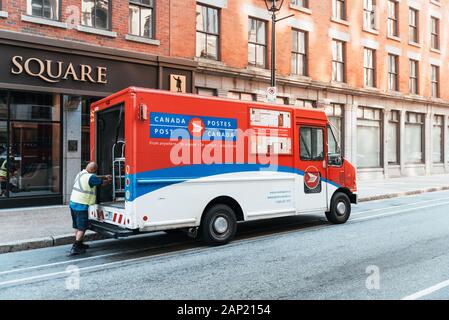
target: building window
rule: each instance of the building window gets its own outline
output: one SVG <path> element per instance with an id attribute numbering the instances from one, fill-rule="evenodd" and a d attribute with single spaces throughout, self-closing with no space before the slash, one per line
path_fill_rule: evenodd
<path id="1" fill-rule="evenodd" d="M 297 75 L 306 76 L 308 75 L 307 68 L 307 32 L 302 31 L 298 30 L 293 30 L 292 33 L 293 38 L 292 41 L 292 73 Z"/>
<path id="2" fill-rule="evenodd" d="M 441 49 L 440 48 L 439 33 L 440 26 L 439 28 L 439 19 L 434 17 L 431 17 L 431 48 L 437 50 Z"/>
<path id="3" fill-rule="evenodd" d="M 198 95 L 207 96 L 218 96 L 217 91 L 216 89 L 206 88 L 197 87 L 197 93 Z"/>
<path id="4" fill-rule="evenodd" d="M 440 75 L 439 68 L 438 66 L 432 65 L 431 66 L 431 96 L 434 98 L 438 98 L 440 97 L 439 80 Z"/>
<path id="5" fill-rule="evenodd" d="M 409 40 L 410 42 L 419 43 L 419 30 L 418 26 L 419 26 L 418 10 L 411 8 L 409 8 Z"/>
<path id="6" fill-rule="evenodd" d="M 367 87 L 374 87 L 376 86 L 376 82 L 375 61 L 375 50 L 367 48 L 365 48 L 364 51 L 364 85 Z"/>
<path id="7" fill-rule="evenodd" d="M 333 18 L 339 20 L 346 20 L 346 1 L 344 0 L 333 0 Z"/>
<path id="8" fill-rule="evenodd" d="M 317 108 L 317 104 L 316 101 L 312 100 L 297 99 L 295 102 L 295 106 L 297 107 L 304 108 Z"/>
<path id="9" fill-rule="evenodd" d="M 375 0 L 364 0 L 364 28 L 368 30 L 375 30 L 376 28 L 376 19 L 375 8 L 376 4 Z"/>
<path id="10" fill-rule="evenodd" d="M 397 1 L 395 0 L 389 0 L 388 3 L 388 35 L 398 37 L 399 35 L 399 6 Z"/>
<path id="11" fill-rule="evenodd" d="M 335 135 L 335 137 L 340 147 L 342 147 L 343 119 L 343 113 L 344 105 L 340 104 L 331 104 L 330 106 L 326 106 L 325 111 L 329 121 L 332 125 L 332 129 Z"/>
<path id="12" fill-rule="evenodd" d="M 443 140 L 444 142 L 443 133 L 443 116 L 439 115 L 434 115 L 433 122 L 433 158 L 433 163 L 443 163 Z"/>
<path id="13" fill-rule="evenodd" d="M 276 97 L 275 103 L 278 104 L 285 105 L 289 105 L 289 103 L 288 98 L 284 97 Z"/>
<path id="14" fill-rule="evenodd" d="M 12 92 L 0 91 L 0 156 L 1 166 L 5 169 L 0 176 L 1 185 L 0 198 L 17 198 L 27 196 L 35 197 L 61 194 L 61 186 L 62 182 L 61 175 L 61 140 L 61 106 L 59 94 L 44 94 L 25 92 Z"/>
<path id="15" fill-rule="evenodd" d="M 210 59 L 219 60 L 219 13 L 217 9 L 202 5 L 196 5 L 196 14 L 197 18 L 196 23 L 196 56 Z"/>
<path id="16" fill-rule="evenodd" d="M 265 68 L 266 66 L 267 46 L 266 43 L 266 22 L 264 21 L 252 18 L 249 18 L 248 33 L 248 63 L 251 65 L 260 67 Z"/>
<path id="17" fill-rule="evenodd" d="M 418 94 L 419 86 L 419 62 L 415 60 L 410 59 L 409 62 L 409 92 L 412 94 Z"/>
<path id="18" fill-rule="evenodd" d="M 228 98 L 245 101 L 256 101 L 256 98 L 254 94 L 246 93 L 241 92 L 229 91 L 227 95 Z"/>
<path id="19" fill-rule="evenodd" d="M 399 137 L 400 127 L 400 120 L 399 111 L 393 109 L 390 113 L 389 118 L 387 132 L 387 158 L 389 164 L 399 164 L 399 149 L 398 147 L 400 143 Z"/>
<path id="20" fill-rule="evenodd" d="M 341 41 L 335 40 L 333 40 L 332 43 L 332 80 L 335 81 L 341 82 L 345 82 L 345 43 Z"/>
<path id="21" fill-rule="evenodd" d="M 148 38 L 154 38 L 154 21 L 153 16 L 154 5 L 153 0 L 130 0 L 129 7 L 129 33 L 138 36 Z"/>
<path id="22" fill-rule="evenodd" d="M 291 5 L 298 7 L 304 8 L 308 8 L 309 6 L 309 1 L 307 0 L 291 0 Z"/>
<path id="23" fill-rule="evenodd" d="M 372 168 L 381 166 L 381 110 L 367 107 L 358 107 L 357 116 L 357 164 L 359 168 Z"/>
<path id="24" fill-rule="evenodd" d="M 54 20 L 59 20 L 60 4 L 60 0 L 27 0 L 27 14 L 33 16 Z M 0 7 L 1 9 L 1 2 Z"/>
<path id="25" fill-rule="evenodd" d="M 111 10 L 111 4 L 109 0 L 82 0 L 82 25 L 94 28 L 111 30 L 110 18 Z"/>
<path id="26" fill-rule="evenodd" d="M 398 91 L 398 64 L 399 58 L 397 55 L 389 54 L 388 57 L 388 89 L 391 91 Z"/>
<path id="27" fill-rule="evenodd" d="M 405 151 L 406 163 L 410 164 L 423 163 L 424 155 L 423 151 L 424 149 L 424 115 L 417 113 L 407 112 L 405 122 Z"/>

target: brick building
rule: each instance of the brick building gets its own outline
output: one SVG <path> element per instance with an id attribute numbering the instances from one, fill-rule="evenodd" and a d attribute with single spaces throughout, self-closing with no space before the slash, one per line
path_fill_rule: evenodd
<path id="1" fill-rule="evenodd" d="M 173 77 L 182 76 L 187 92 L 248 100 L 265 100 L 265 92 L 270 80 L 271 18 L 262 0 L 0 0 L 0 167 L 1 194 L 0 207 L 66 202 L 74 175 L 89 158 L 88 131 L 88 103 L 131 85 L 171 90 Z M 292 18 L 280 21 L 277 26 L 277 49 L 278 103 L 304 107 L 325 109 L 338 132 L 343 154 L 358 166 L 359 179 L 413 175 L 436 174 L 449 171 L 449 92 L 442 78 L 449 67 L 447 40 L 449 36 L 449 1 L 419 0 L 285 0 L 279 18 L 292 14 Z"/>
<path id="2" fill-rule="evenodd" d="M 447 40 L 449 36 L 449 1 L 414 0 L 286 0 L 278 17 L 295 16 L 277 23 L 277 46 L 278 102 L 303 107 L 324 108 L 341 133 L 341 144 L 345 157 L 357 165 L 359 179 L 365 179 L 411 175 L 436 174 L 449 171 L 449 108 L 449 85 L 443 78 L 449 67 Z M 271 18 L 262 0 L 197 0 L 197 42 L 196 59 L 199 63 L 194 82 L 198 93 L 250 100 L 264 100 L 270 76 Z"/>
<path id="3" fill-rule="evenodd" d="M 90 103 L 131 85 L 163 89 L 170 89 L 173 84 L 172 78 L 181 76 L 185 90 L 190 93 L 193 89 L 193 74 L 196 64 L 193 60 L 194 48 L 187 48 L 182 45 L 183 41 L 194 43 L 195 32 L 193 28 L 189 38 L 183 33 L 181 12 L 187 12 L 179 1 L 135 0 L 129 1 L 102 0 L 0 0 L 0 176 L 1 186 L 0 207 L 11 207 L 42 204 L 46 205 L 66 202 L 76 174 L 89 158 L 89 107 Z M 194 17 L 195 7 L 193 3 L 189 14 Z"/>

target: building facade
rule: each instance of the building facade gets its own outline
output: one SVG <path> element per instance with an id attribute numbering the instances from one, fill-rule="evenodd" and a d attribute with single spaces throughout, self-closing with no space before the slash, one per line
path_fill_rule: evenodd
<path id="1" fill-rule="evenodd" d="M 449 36 L 449 1 L 419 0 L 286 0 L 277 17 L 295 16 L 277 23 L 276 35 L 278 103 L 298 106 L 324 109 L 340 133 L 340 142 L 344 156 L 357 166 L 359 179 L 435 174 L 449 172 L 449 84 L 442 79 L 449 67 L 447 40 Z M 196 60 L 198 64 L 195 80 L 196 91 L 200 94 L 251 100 L 265 100 L 270 77 L 271 19 L 263 0 L 198 0 L 196 16 Z"/>
<path id="2" fill-rule="evenodd" d="M 76 173 L 89 161 L 89 104 L 128 86 L 137 86 L 169 90 L 173 89 L 174 77 L 182 79 L 182 87 L 185 92 L 193 92 L 193 74 L 196 64 L 192 59 L 193 53 L 178 45 L 183 35 L 178 33 L 180 21 L 175 13 L 180 11 L 178 4 L 165 1 L 139 0 L 133 1 L 91 0 L 50 0 L 46 1 L 24 0 L 18 1 L 0 0 L 0 177 L 1 187 L 0 208 L 37 205 L 61 204 L 67 202 Z"/>
<path id="3" fill-rule="evenodd" d="M 266 101 L 266 88 L 270 85 L 271 19 L 264 0 L 0 0 L 0 207 L 63 203 L 67 202 L 75 175 L 89 159 L 89 103 L 129 86 L 140 86 L 174 91 L 174 78 L 183 80 L 182 88 L 186 92 L 253 101 Z M 357 166 L 359 179 L 435 174 L 449 171 L 449 84 L 442 79 L 449 66 L 447 39 L 449 35 L 449 1 L 421 0 L 285 0 L 278 17 L 294 16 L 277 22 L 277 103 L 304 108 L 322 108 L 336 129 L 344 156 Z"/>

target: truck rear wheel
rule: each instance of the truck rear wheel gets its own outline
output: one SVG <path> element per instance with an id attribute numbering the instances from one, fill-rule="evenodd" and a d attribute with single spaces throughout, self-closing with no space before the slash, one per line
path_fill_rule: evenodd
<path id="1" fill-rule="evenodd" d="M 332 223 L 336 224 L 340 224 L 344 223 L 349 219 L 351 211 L 350 199 L 346 194 L 341 192 L 337 192 L 332 198 L 331 202 L 330 211 L 326 213 L 327 220 Z"/>
<path id="2" fill-rule="evenodd" d="M 213 206 L 207 210 L 203 219 L 201 226 L 201 233 L 203 240 L 210 244 L 216 245 L 220 245 L 225 244 L 232 240 L 235 235 L 237 227 L 236 217 L 234 212 L 229 206 L 221 204 Z"/>

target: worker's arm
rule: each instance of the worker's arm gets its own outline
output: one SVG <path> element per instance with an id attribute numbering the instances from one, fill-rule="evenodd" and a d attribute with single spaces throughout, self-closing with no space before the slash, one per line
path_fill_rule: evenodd
<path id="1" fill-rule="evenodd" d="M 90 187 L 99 186 L 104 186 L 110 183 L 110 176 L 100 176 L 92 175 L 89 180 L 89 183 Z"/>

